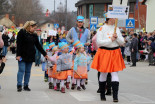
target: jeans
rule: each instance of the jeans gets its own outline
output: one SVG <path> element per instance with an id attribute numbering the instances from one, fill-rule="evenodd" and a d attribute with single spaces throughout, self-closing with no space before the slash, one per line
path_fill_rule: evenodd
<path id="1" fill-rule="evenodd" d="M 18 61 L 18 67 L 19 67 L 17 75 L 17 86 L 22 86 L 23 76 L 24 78 L 24 86 L 28 86 L 30 78 L 32 63 L 33 62 L 30 62 Z"/>
<path id="2" fill-rule="evenodd" d="M 2 55 L 6 56 L 7 52 L 7 48 L 9 48 L 7 46 L 3 46 L 3 50 Z"/>

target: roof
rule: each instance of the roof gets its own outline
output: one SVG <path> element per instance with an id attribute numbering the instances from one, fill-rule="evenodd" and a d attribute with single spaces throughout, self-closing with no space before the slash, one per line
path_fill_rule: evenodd
<path id="1" fill-rule="evenodd" d="M 10 19 L 5 17 L 6 16 L 2 16 L 1 18 L 0 16 L 0 25 L 4 25 L 10 28 L 12 26 L 16 26 Z"/>
<path id="2" fill-rule="evenodd" d="M 76 7 L 86 4 L 93 4 L 106 3 L 108 4 L 112 3 L 113 0 L 82 0 L 78 1 L 75 5 Z M 129 2 L 136 2 L 136 0 L 129 0 Z"/>
<path id="3" fill-rule="evenodd" d="M 49 19 L 45 19 L 43 20 L 42 20 L 38 22 L 38 26 L 41 26 L 47 23 L 54 23 L 54 20 Z"/>

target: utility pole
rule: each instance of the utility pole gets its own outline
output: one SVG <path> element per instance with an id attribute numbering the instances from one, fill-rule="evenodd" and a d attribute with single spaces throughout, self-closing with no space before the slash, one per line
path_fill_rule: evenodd
<path id="1" fill-rule="evenodd" d="M 55 12 L 55 0 L 54 1 L 54 14 Z"/>
<path id="2" fill-rule="evenodd" d="M 65 23 L 66 27 L 66 32 L 67 30 L 67 0 L 66 1 L 66 11 L 65 9 L 66 13 L 66 19 Z"/>

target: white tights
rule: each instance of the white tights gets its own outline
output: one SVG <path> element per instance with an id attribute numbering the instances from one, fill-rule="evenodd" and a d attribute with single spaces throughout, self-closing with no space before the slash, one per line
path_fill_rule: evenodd
<path id="1" fill-rule="evenodd" d="M 68 76 L 67 81 L 68 82 L 72 81 L 71 80 L 71 76 Z"/>
<path id="2" fill-rule="evenodd" d="M 107 74 L 109 73 L 105 73 L 101 72 L 100 74 L 99 81 L 101 82 L 105 82 L 107 79 Z M 119 82 L 118 73 L 119 72 L 113 72 L 111 73 L 112 79 L 112 81 L 116 81 Z"/>
<path id="3" fill-rule="evenodd" d="M 86 79 L 82 79 L 82 82 L 81 79 L 77 79 L 77 86 L 80 86 L 80 81 L 82 86 L 83 84 L 84 86 Z"/>

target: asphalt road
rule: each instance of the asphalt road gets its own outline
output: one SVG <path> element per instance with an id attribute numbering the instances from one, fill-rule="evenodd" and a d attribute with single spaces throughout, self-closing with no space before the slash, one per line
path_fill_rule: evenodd
<path id="1" fill-rule="evenodd" d="M 7 61 L 6 66 L 4 71 L 0 76 L 0 84 L 2 88 L 1 87 L 0 94 L 0 104 L 113 104 L 112 100 L 113 102 L 112 96 L 107 96 L 107 100 L 106 102 L 102 101 L 100 101 L 100 96 L 96 92 L 98 88 L 97 77 L 97 71 L 92 69 L 89 73 L 89 81 L 85 91 L 70 90 L 66 90 L 66 93 L 63 94 L 63 93 L 55 91 L 48 89 L 48 83 L 44 81 L 44 74 L 41 69 L 41 67 L 35 67 L 33 64 L 30 83 L 31 92 L 27 92 L 23 91 L 19 93 L 16 88 L 17 78 L 17 72 L 18 68 L 17 66 L 17 62 L 15 59 L 15 55 L 13 55 L 9 53 L 7 57 Z M 148 66 L 148 62 L 137 62 L 137 67 L 131 68 L 128 65 L 127 67 L 124 71 L 120 72 L 119 73 L 120 82 L 119 99 L 119 103 L 117 104 L 155 104 L 155 66 Z"/>

